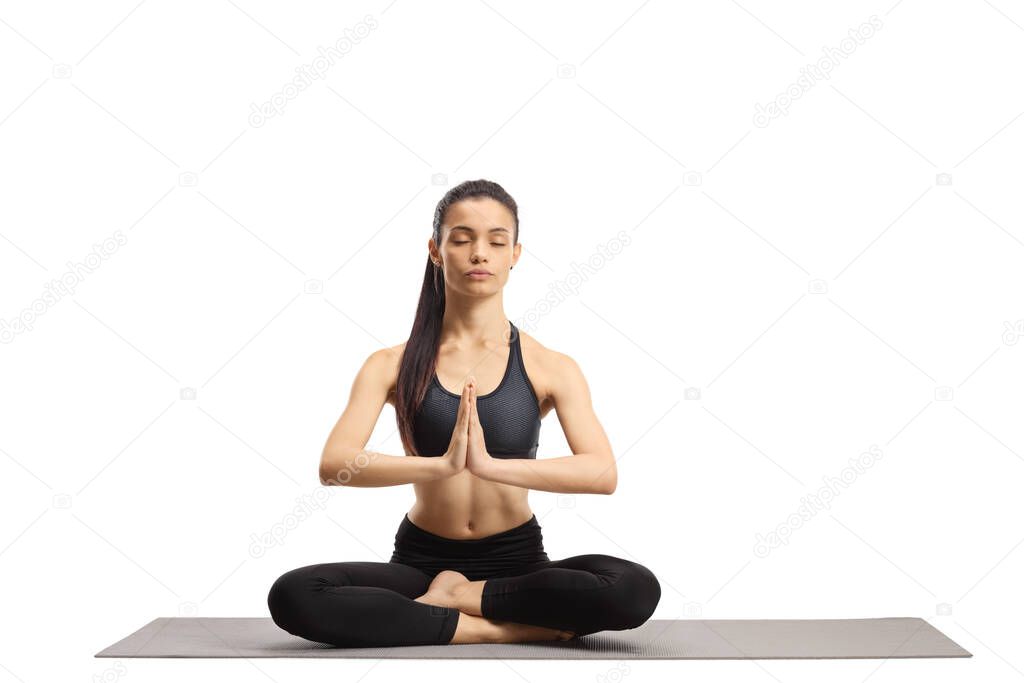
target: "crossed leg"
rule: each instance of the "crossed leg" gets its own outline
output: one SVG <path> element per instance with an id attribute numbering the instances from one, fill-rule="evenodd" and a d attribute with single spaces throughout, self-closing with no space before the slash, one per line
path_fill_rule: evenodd
<path id="1" fill-rule="evenodd" d="M 448 607 L 459 610 L 460 614 L 455 634 L 450 642 L 454 644 L 489 642 L 521 642 L 529 640 L 568 640 L 576 635 L 571 631 L 506 621 L 498 621 L 484 617 L 480 611 L 481 592 L 484 581 L 470 581 L 462 574 L 454 570 L 443 570 L 436 575 L 425 593 L 414 601 L 441 607 Z"/>
<path id="2" fill-rule="evenodd" d="M 315 564 L 294 569 L 280 576 L 271 587 L 267 600 L 272 618 L 279 627 L 293 635 L 339 647 L 368 647 L 483 642 L 490 643 L 553 640 L 566 635 L 560 630 L 542 626 L 487 618 L 463 613 L 451 607 L 430 604 L 413 599 L 424 594 L 431 583 L 431 575 L 413 567 L 393 562 L 360 562 L 356 561 Z"/>
<path id="3" fill-rule="evenodd" d="M 588 554 L 526 565 L 509 574 L 482 580 L 471 581 L 458 571 L 446 570 L 438 573 L 425 592 L 415 600 L 441 608 L 456 609 L 465 616 L 548 627 L 562 632 L 560 639 L 607 630 L 633 629 L 649 619 L 660 600 L 660 583 L 649 569 L 638 563 L 605 554 Z"/>

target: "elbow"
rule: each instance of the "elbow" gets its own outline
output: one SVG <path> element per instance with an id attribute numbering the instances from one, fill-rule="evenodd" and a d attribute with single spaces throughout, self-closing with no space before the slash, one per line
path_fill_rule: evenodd
<path id="1" fill-rule="evenodd" d="M 615 461 L 613 459 L 613 465 L 603 478 L 603 485 L 600 493 L 607 495 L 611 495 L 615 492 L 617 485 L 617 468 L 614 464 Z"/>
<path id="2" fill-rule="evenodd" d="M 340 485 L 341 483 L 331 462 L 326 453 L 321 456 L 318 473 L 320 484 L 324 486 Z"/>

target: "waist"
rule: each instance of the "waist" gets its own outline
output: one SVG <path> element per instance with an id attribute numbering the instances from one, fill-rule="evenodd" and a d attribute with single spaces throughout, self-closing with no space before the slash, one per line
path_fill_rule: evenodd
<path id="1" fill-rule="evenodd" d="M 542 528 L 534 515 L 522 524 L 507 530 L 476 539 L 453 539 L 437 535 L 417 526 L 405 515 L 396 532 L 394 552 L 391 561 L 413 566 L 433 575 L 444 569 L 451 569 L 464 574 L 471 580 L 477 580 L 519 569 L 526 565 L 549 560 L 543 546 Z"/>
<path id="2" fill-rule="evenodd" d="M 422 529 L 443 537 L 468 540 L 472 537 L 478 539 L 485 534 L 493 535 L 522 524 L 522 520 L 528 520 L 533 514 L 528 500 L 529 489 L 509 485 L 479 478 L 466 469 L 452 476 L 421 482 L 414 483 L 416 500 L 407 513 L 410 522 Z"/>

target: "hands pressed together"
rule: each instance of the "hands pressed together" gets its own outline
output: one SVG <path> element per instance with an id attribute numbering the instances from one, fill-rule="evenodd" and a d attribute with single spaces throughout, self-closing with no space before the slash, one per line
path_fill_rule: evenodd
<path id="1" fill-rule="evenodd" d="M 448 463 L 452 475 L 466 469 L 479 476 L 484 473 L 493 460 L 486 449 L 484 435 L 477 411 L 475 377 L 470 376 L 463 386 L 456 424 L 452 436 L 449 448 L 442 458 Z"/>

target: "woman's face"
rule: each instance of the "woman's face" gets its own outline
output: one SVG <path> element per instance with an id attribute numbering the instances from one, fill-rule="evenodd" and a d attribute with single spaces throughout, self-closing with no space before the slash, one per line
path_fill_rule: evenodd
<path id="1" fill-rule="evenodd" d="M 441 246 L 435 251 L 432 238 L 430 241 L 432 257 L 441 261 L 448 284 L 464 291 L 492 291 L 501 288 L 508 279 L 510 267 L 518 260 L 521 249 L 521 244 L 513 244 L 515 226 L 513 216 L 503 204 L 490 198 L 482 197 L 461 200 L 449 207 L 441 227 Z M 489 275 L 481 277 L 473 277 L 467 274 L 474 270 L 488 271 Z"/>

